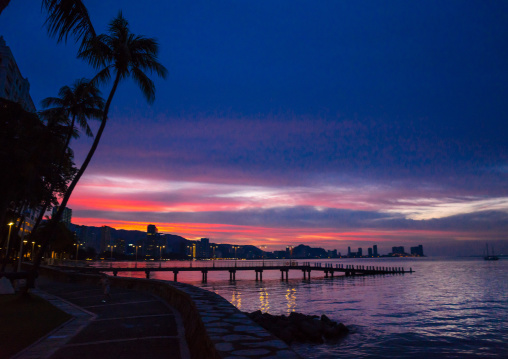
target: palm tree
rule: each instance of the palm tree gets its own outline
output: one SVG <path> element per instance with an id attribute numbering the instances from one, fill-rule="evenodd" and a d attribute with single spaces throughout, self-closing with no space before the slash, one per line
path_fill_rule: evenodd
<path id="1" fill-rule="evenodd" d="M 67 41 L 68 36 L 71 32 L 77 42 L 81 38 L 83 44 L 89 39 L 95 36 L 95 32 L 89 17 L 88 11 L 81 0 L 42 0 L 42 8 L 47 11 L 48 17 L 45 23 L 48 29 L 50 36 L 58 38 L 58 42 L 63 40 Z M 9 4 L 11 0 L 0 1 L 0 14 Z"/>
<path id="2" fill-rule="evenodd" d="M 66 86 L 62 87 L 59 91 L 59 97 L 48 97 L 42 101 L 42 106 L 47 109 L 40 114 L 49 121 L 62 115 L 71 119 L 69 126 L 68 133 L 66 137 L 65 145 L 63 151 L 67 150 L 75 129 L 75 123 L 77 122 L 79 126 L 87 136 L 92 137 L 93 135 L 88 124 L 88 119 L 101 119 L 103 114 L 104 101 L 99 90 L 95 84 L 86 79 L 82 78 L 75 81 L 72 87 Z"/>
<path id="3" fill-rule="evenodd" d="M 77 133 L 75 127 L 76 122 L 88 137 L 94 136 L 88 124 L 88 119 L 100 119 L 103 114 L 104 101 L 97 87 L 87 79 L 82 78 L 75 81 L 72 87 L 66 86 L 62 87 L 59 91 L 59 97 L 48 97 L 42 101 L 42 106 L 47 109 L 41 112 L 41 116 L 47 121 L 48 125 L 58 126 L 63 121 L 67 122 L 70 119 L 65 136 L 65 140 L 58 163 L 61 165 L 66 153 L 69 149 L 69 144 L 72 137 L 76 137 Z M 41 210 L 38 218 L 33 228 L 33 232 L 37 229 L 47 209 L 51 202 L 51 198 L 54 191 L 55 183 L 51 182 L 47 198 Z"/>
<path id="4" fill-rule="evenodd" d="M 75 39 L 76 43 L 80 39 L 82 39 L 82 47 L 87 41 L 95 36 L 95 31 L 89 17 L 88 11 L 81 0 L 42 0 L 42 6 L 48 13 L 48 17 L 45 23 L 48 29 L 50 36 L 57 37 L 57 41 L 59 42 L 63 40 L 67 41 L 68 36 L 71 32 Z"/>
<path id="5" fill-rule="evenodd" d="M 152 103 L 155 98 L 155 87 L 153 82 L 144 72 L 155 73 L 164 79 L 167 75 L 167 69 L 158 62 L 157 56 L 158 52 L 158 45 L 156 39 L 133 35 L 130 31 L 127 21 L 120 12 L 116 18 L 111 21 L 108 30 L 108 34 L 102 34 L 89 39 L 78 57 L 87 61 L 95 68 L 100 70 L 94 80 L 103 83 L 110 79 L 114 74 L 114 81 L 105 105 L 100 125 L 91 148 L 86 158 L 66 192 L 57 212 L 51 220 L 54 226 L 60 221 L 65 207 L 74 189 L 90 162 L 96 150 L 107 122 L 109 109 L 117 88 L 120 81 L 131 77 L 137 83 L 148 102 Z M 37 271 L 43 253 L 50 239 L 49 236 L 40 249 L 33 267 L 33 271 Z"/>

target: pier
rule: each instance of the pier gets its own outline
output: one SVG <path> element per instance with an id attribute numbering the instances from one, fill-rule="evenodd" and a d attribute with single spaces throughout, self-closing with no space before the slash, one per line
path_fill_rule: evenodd
<path id="1" fill-rule="evenodd" d="M 278 261 L 274 262 L 270 261 L 239 261 L 234 263 L 230 262 L 221 263 L 220 261 L 205 261 L 201 262 L 189 262 L 189 266 L 167 266 L 163 267 L 160 261 L 159 266 L 129 267 L 114 267 L 112 262 L 109 266 L 101 266 L 80 268 L 80 270 L 87 272 L 112 272 L 115 277 L 122 272 L 144 272 L 148 280 L 152 272 L 173 272 L 173 282 L 178 282 L 178 274 L 181 272 L 201 272 L 202 276 L 202 282 L 208 282 L 208 272 L 228 271 L 230 281 L 236 281 L 236 273 L 239 271 L 250 271 L 254 272 L 256 281 L 263 281 L 263 271 L 280 271 L 281 275 L 281 280 L 288 280 L 289 276 L 289 271 L 301 271 L 303 280 L 310 280 L 312 271 L 318 271 L 323 273 L 325 278 L 332 278 L 336 275 L 342 274 L 346 276 L 399 274 L 414 273 L 411 267 L 408 271 L 401 267 L 387 267 L 358 265 L 316 262 L 314 263 L 308 262 L 286 261 L 282 262 Z"/>

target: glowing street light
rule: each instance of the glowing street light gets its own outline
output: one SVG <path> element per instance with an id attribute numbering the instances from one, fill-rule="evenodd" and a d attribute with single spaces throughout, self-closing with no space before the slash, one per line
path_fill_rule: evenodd
<path id="1" fill-rule="evenodd" d="M 79 242 L 74 244 L 76 247 L 76 252 L 75 263 L 77 267 L 78 253 L 78 252 L 80 244 Z"/>
<path id="2" fill-rule="evenodd" d="M 238 250 L 239 246 L 233 246 L 233 247 L 235 251 L 235 268 L 237 265 L 237 248 Z"/>
<path id="3" fill-rule="evenodd" d="M 35 242 L 36 241 L 32 241 L 32 245 L 31 260 L 33 261 L 34 250 Z"/>
<path id="4" fill-rule="evenodd" d="M 28 241 L 24 240 L 25 231 L 25 227 L 26 221 L 24 216 L 22 217 L 23 221 L 22 237 L 20 243 L 19 259 L 18 266 L 18 272 L 22 271 L 21 270 L 21 263 L 23 255 L 23 244 L 27 242 Z"/>
<path id="5" fill-rule="evenodd" d="M 113 248 L 117 246 L 115 245 L 109 245 L 110 249 L 111 247 L 111 252 L 110 257 L 112 260 L 113 256 L 112 258 Z"/>
<path id="6" fill-rule="evenodd" d="M 267 247 L 266 245 L 262 245 L 258 247 L 262 250 L 262 258 L 263 264 L 262 264 L 264 268 L 264 259 L 265 251 Z"/>
<path id="7" fill-rule="evenodd" d="M 137 263 L 137 256 L 138 248 L 141 246 L 138 245 L 133 247 L 135 247 L 135 260 Z"/>
<path id="8" fill-rule="evenodd" d="M 13 225 L 15 224 L 13 222 L 9 222 L 11 223 L 8 223 L 9 229 L 7 241 L 6 256 L 6 258 L 8 258 L 9 248 L 10 238 L 12 226 Z"/>
<path id="9" fill-rule="evenodd" d="M 165 248 L 165 246 L 159 246 L 160 250 L 160 262 L 162 259 L 162 248 Z"/>

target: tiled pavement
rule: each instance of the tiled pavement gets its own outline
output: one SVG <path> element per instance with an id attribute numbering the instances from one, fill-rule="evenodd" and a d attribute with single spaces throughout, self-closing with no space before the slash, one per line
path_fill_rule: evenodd
<path id="1" fill-rule="evenodd" d="M 101 287 L 91 285 L 51 282 L 37 285 L 40 290 L 34 293 L 44 297 L 60 308 L 72 314 L 75 318 L 47 337 L 16 356 L 15 359 L 61 359 L 120 358 L 124 359 L 163 358 L 187 359 L 190 357 L 179 314 L 162 300 L 151 295 L 131 290 L 111 288 L 111 300 L 106 303 L 102 302 L 103 297 Z"/>
<path id="2" fill-rule="evenodd" d="M 72 314 L 75 318 L 43 340 L 19 354 L 15 359 L 51 359 L 120 358 L 124 359 L 163 358 L 177 358 L 188 359 L 190 356 L 184 334 L 183 324 L 178 313 L 161 299 L 149 294 L 127 289 L 111 288 L 111 301 L 107 303 L 100 302 L 103 298 L 101 288 L 93 285 L 52 282 L 39 282 L 37 294 L 43 296 L 57 306 Z M 292 359 L 300 358 L 286 344 L 263 329 L 226 300 L 215 293 L 188 284 L 171 282 L 171 285 L 190 295 L 196 306 L 209 336 L 223 359 L 273 359 L 277 358 Z"/>

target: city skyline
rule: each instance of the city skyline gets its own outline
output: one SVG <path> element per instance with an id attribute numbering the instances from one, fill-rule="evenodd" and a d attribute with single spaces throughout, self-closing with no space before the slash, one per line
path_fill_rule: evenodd
<path id="1" fill-rule="evenodd" d="M 393 246 L 390 251 L 384 248 L 378 249 L 378 245 L 374 244 L 368 248 L 366 253 L 360 247 L 354 253 L 349 246 L 346 253 L 339 248 L 329 250 L 319 247 L 314 247 L 299 243 L 292 244 L 281 250 L 267 250 L 267 246 L 239 245 L 235 243 L 216 243 L 209 238 L 189 239 L 169 233 L 161 233 L 155 225 L 148 224 L 146 231 L 128 230 L 118 230 L 109 226 L 93 227 L 72 224 L 71 228 L 75 235 L 77 243 L 84 249 L 86 253 L 81 253 L 91 259 L 133 259 L 137 260 L 196 259 L 229 259 L 233 258 L 246 259 L 286 259 L 291 258 L 298 259 L 353 258 L 406 257 L 424 257 L 423 245 L 419 245 L 406 250 L 404 246 Z"/>
<path id="2" fill-rule="evenodd" d="M 506 137 L 508 110 L 505 100 L 508 94 L 508 4 L 458 1 L 409 4 L 398 0 L 387 6 L 370 0 L 353 4 L 326 2 L 235 3 L 231 1 L 158 3 L 139 12 L 137 1 L 109 2 L 88 1 L 87 6 L 96 29 L 101 33 L 121 7 L 134 32 L 159 39 L 161 61 L 171 72 L 167 81 L 156 79 L 156 102 L 149 108 L 131 83 L 126 83 L 113 102 L 108 128 L 96 155 L 68 204 L 78 224 L 142 230 L 151 222 L 164 232 L 192 239 L 207 237 L 216 241 L 268 246 L 274 250 L 296 242 L 327 249 L 368 247 L 372 242 L 387 248 L 400 244 L 408 248 L 422 243 L 428 253 L 480 254 L 487 240 L 500 252 L 508 252 L 508 141 Z M 93 76 L 93 71 L 83 62 L 75 59 L 77 44 L 58 44 L 41 29 L 46 17 L 28 0 L 10 3 L 0 16 L 0 33 L 12 51 L 22 75 L 29 79 L 32 98 L 38 110 L 42 99 L 56 95 L 59 88 L 79 78 Z M 91 142 L 82 138 L 71 144 L 79 166 Z"/>

